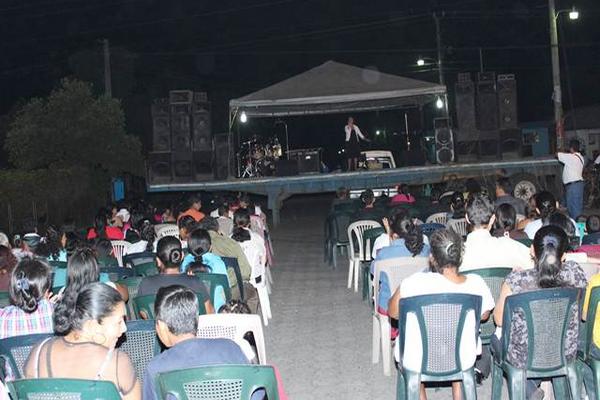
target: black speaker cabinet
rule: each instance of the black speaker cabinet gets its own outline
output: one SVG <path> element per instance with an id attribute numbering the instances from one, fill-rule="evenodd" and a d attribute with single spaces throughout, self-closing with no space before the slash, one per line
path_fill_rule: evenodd
<path id="1" fill-rule="evenodd" d="M 165 152 L 153 152 L 149 153 L 147 166 L 148 170 L 148 178 L 150 183 L 157 184 L 166 183 L 170 182 L 172 178 L 171 161 L 171 151 Z"/>
<path id="2" fill-rule="evenodd" d="M 195 102 L 192 107 L 192 147 L 194 151 L 208 151 L 212 149 L 211 115 L 210 110 L 210 104 L 206 102 Z"/>
<path id="3" fill-rule="evenodd" d="M 191 150 L 191 134 L 190 117 L 191 105 L 180 104 L 180 105 L 171 105 L 171 112 L 170 116 L 171 120 L 171 142 L 172 150 L 178 152 L 182 152 Z"/>
<path id="4" fill-rule="evenodd" d="M 171 151 L 171 141 L 170 118 L 168 99 L 156 99 L 151 107 L 151 112 L 153 124 L 153 151 Z"/>
<path id="5" fill-rule="evenodd" d="M 214 149 L 213 170 L 215 179 L 220 180 L 226 180 L 231 175 L 234 170 L 234 150 L 231 141 L 231 136 L 227 133 L 214 135 Z"/>
<path id="6" fill-rule="evenodd" d="M 486 131 L 497 130 L 499 125 L 498 120 L 498 100 L 496 92 L 496 87 L 495 74 L 490 72 L 491 73 L 480 73 L 477 85 L 477 126 L 479 130 Z"/>
<path id="7" fill-rule="evenodd" d="M 194 173 L 194 168 L 192 160 L 192 155 L 191 151 L 183 151 L 179 152 L 172 152 L 172 160 L 173 180 L 176 182 L 192 182 Z"/>
<path id="8" fill-rule="evenodd" d="M 288 151 L 290 159 L 296 159 L 298 166 L 298 171 L 300 174 L 307 173 L 319 173 L 321 166 L 321 149 L 302 149 L 292 150 Z"/>
<path id="9" fill-rule="evenodd" d="M 213 175 L 213 154 L 211 150 L 207 151 L 193 151 L 193 169 L 194 179 L 196 182 L 201 181 L 211 181 L 214 179 Z"/>
<path id="10" fill-rule="evenodd" d="M 442 164 L 448 163 L 454 161 L 455 156 L 454 153 L 454 142 L 453 133 L 451 129 L 447 118 L 436 118 L 434 121 L 435 141 L 436 151 L 436 159 L 437 163 Z"/>
<path id="11" fill-rule="evenodd" d="M 499 117 L 499 125 L 501 130 L 514 129 L 518 127 L 517 102 L 517 88 L 515 76 L 512 74 L 506 74 L 504 75 L 498 75 L 497 82 L 498 109 Z"/>
<path id="12" fill-rule="evenodd" d="M 287 160 L 282 159 L 275 162 L 275 175 L 279 177 L 289 176 L 293 176 L 298 175 L 298 164 L 297 160 L 293 159 Z"/>
<path id="13" fill-rule="evenodd" d="M 458 128 L 456 140 L 457 142 L 468 141 L 467 137 L 471 136 L 476 130 L 475 103 L 475 94 L 474 85 L 471 80 L 458 81 L 455 87 L 455 96 L 456 112 Z"/>

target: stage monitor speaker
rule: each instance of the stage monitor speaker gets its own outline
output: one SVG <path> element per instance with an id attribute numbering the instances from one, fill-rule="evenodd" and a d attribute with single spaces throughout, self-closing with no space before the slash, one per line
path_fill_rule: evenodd
<path id="1" fill-rule="evenodd" d="M 436 118 L 434 121 L 435 143 L 436 147 L 436 161 L 440 164 L 445 164 L 454 161 L 454 140 L 452 131 L 450 127 L 448 118 Z"/>
<path id="2" fill-rule="evenodd" d="M 458 81 L 455 87 L 455 96 L 456 112 L 458 128 L 457 134 L 455 140 L 459 142 L 472 140 L 477 129 L 476 125 L 475 106 L 475 93 L 473 81 Z"/>
<path id="3" fill-rule="evenodd" d="M 180 151 L 178 152 L 172 152 L 172 158 L 173 180 L 177 182 L 193 182 L 194 168 L 192 160 L 192 151 Z"/>
<path id="4" fill-rule="evenodd" d="M 156 99 L 151 106 L 151 110 L 153 125 L 153 151 L 171 151 L 171 133 L 170 128 L 169 105 L 167 99 Z"/>
<path id="5" fill-rule="evenodd" d="M 153 152 L 149 153 L 147 166 L 148 170 L 148 176 L 150 183 L 158 184 L 162 183 L 166 183 L 170 182 L 172 178 L 171 163 L 171 154 L 170 150 L 165 152 Z"/>
<path id="6" fill-rule="evenodd" d="M 207 151 L 212 150 L 211 114 L 210 111 L 210 103 L 204 102 L 194 102 L 192 106 L 192 147 L 194 151 Z"/>
<path id="7" fill-rule="evenodd" d="M 213 166 L 213 152 L 210 150 L 206 151 L 193 151 L 193 167 L 194 181 L 211 181 L 214 179 Z"/>
<path id="8" fill-rule="evenodd" d="M 288 152 L 291 159 L 297 160 L 298 166 L 298 171 L 300 174 L 311 173 L 319 173 L 321 169 L 321 149 L 299 149 L 295 150 L 291 150 Z"/>
<path id="9" fill-rule="evenodd" d="M 498 119 L 498 100 L 496 90 L 495 73 L 480 73 L 477 85 L 477 127 L 479 130 L 486 131 L 497 130 L 499 126 Z"/>
<path id="10" fill-rule="evenodd" d="M 231 139 L 231 135 L 227 133 L 214 135 L 214 158 L 213 163 L 214 167 L 213 170 L 215 179 L 220 180 L 226 180 L 231 174 L 234 169 L 233 160 L 234 162 L 234 152 Z"/>
<path id="11" fill-rule="evenodd" d="M 507 74 L 503 75 L 498 75 L 497 82 L 497 88 L 499 119 L 499 126 L 501 130 L 514 129 L 518 127 L 517 102 L 517 88 L 514 74 Z"/>
<path id="12" fill-rule="evenodd" d="M 191 136 L 190 117 L 191 105 L 180 104 L 180 105 L 171 105 L 171 142 L 172 150 L 180 152 L 191 150 Z"/>
<path id="13" fill-rule="evenodd" d="M 298 175 L 299 171 L 298 170 L 298 163 L 296 159 L 292 159 L 288 160 L 283 159 L 275 162 L 275 176 L 281 177 Z"/>
<path id="14" fill-rule="evenodd" d="M 169 101 L 171 105 L 182 105 L 187 104 L 187 105 L 191 104 L 194 96 L 194 93 L 190 90 L 171 90 L 169 93 Z"/>

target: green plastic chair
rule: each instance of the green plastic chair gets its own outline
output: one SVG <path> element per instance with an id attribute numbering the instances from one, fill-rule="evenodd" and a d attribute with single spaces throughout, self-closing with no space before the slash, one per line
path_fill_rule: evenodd
<path id="1" fill-rule="evenodd" d="M 8 291 L 0 291 L 0 308 L 3 308 L 9 305 L 10 305 L 10 296 Z"/>
<path id="2" fill-rule="evenodd" d="M 54 335 L 51 333 L 44 333 L 40 334 L 34 334 L 11 337 L 0 339 L 0 378 L 4 381 L 6 381 L 7 376 L 17 380 L 23 376 L 23 368 L 32 348 L 40 342 Z"/>
<path id="3" fill-rule="evenodd" d="M 158 374 L 157 385 L 161 398 L 175 398 L 180 400 L 223 399 L 232 400 L 236 399 L 243 400 L 249 399 L 254 391 L 263 388 L 269 400 L 279 400 L 276 380 L 274 371 L 271 366 L 240 365 L 220 365 L 187 369 Z"/>
<path id="4" fill-rule="evenodd" d="M 404 340 L 399 340 L 401 360 L 406 346 L 411 340 L 420 339 L 422 351 L 421 366 L 420 370 L 414 371 L 402 366 L 398 376 L 397 399 L 419 400 L 421 382 L 435 382 L 462 381 L 463 391 L 463 398 L 470 400 L 476 399 L 476 390 L 474 368 L 475 358 L 472 365 L 462 365 L 460 355 L 460 346 L 463 334 L 468 335 L 473 335 L 472 340 L 476 342 L 479 329 L 479 317 L 481 313 L 481 297 L 467 294 L 435 294 L 417 296 L 400 299 L 399 338 L 407 338 L 406 328 L 408 315 L 415 315 L 421 334 L 420 338 L 408 338 Z M 464 327 L 469 311 L 476 317 L 473 331 L 464 331 Z"/>
<path id="5" fill-rule="evenodd" d="M 583 368 L 590 368 L 592 372 L 593 382 L 593 386 L 590 388 L 587 384 L 585 388 L 589 398 L 590 399 L 600 400 L 600 360 L 592 352 L 595 346 L 593 342 L 593 331 L 596 319 L 597 309 L 600 304 L 600 287 L 594 287 L 591 292 L 587 311 L 586 322 L 581 326 L 584 330 L 584 343 L 582 351 L 579 353 L 578 364 L 578 369 L 581 376 Z"/>
<path id="6" fill-rule="evenodd" d="M 381 234 L 385 233 L 385 228 L 381 227 L 376 228 L 368 229 L 363 232 L 363 248 L 365 249 L 363 262 L 361 266 L 362 280 L 363 283 L 362 288 L 362 296 L 363 300 L 367 299 L 369 295 L 369 288 L 371 287 L 371 283 L 369 278 L 370 272 L 370 261 L 372 261 L 371 252 L 372 254 L 372 246 L 375 241 Z"/>
<path id="7" fill-rule="evenodd" d="M 128 354 L 131 360 L 140 383 L 142 383 L 148 363 L 157 355 L 161 353 L 161 346 L 155 330 L 155 320 L 136 320 L 136 321 L 126 321 L 127 330 L 119 339 L 116 347 L 120 350 Z"/>
<path id="8" fill-rule="evenodd" d="M 108 275 L 110 282 L 116 282 L 122 279 L 126 279 L 135 275 L 135 271 L 131 268 L 119 267 L 100 267 L 100 273 L 105 273 Z"/>
<path id="9" fill-rule="evenodd" d="M 577 308 L 578 304 L 579 290 L 574 288 L 560 288 L 556 289 L 544 289 L 511 295 L 506 298 L 503 315 L 501 347 L 501 354 L 494 354 L 494 360 L 492 364 L 492 400 L 500 400 L 503 382 L 502 375 L 506 375 L 509 394 L 512 400 L 526 399 L 526 382 L 528 378 L 552 379 L 556 398 L 562 398 L 566 393 L 565 380 L 566 376 L 572 399 L 580 399 L 580 383 L 575 360 L 568 362 L 564 352 L 564 343 L 567 333 L 568 322 L 572 315 L 572 310 Z M 521 369 L 511 365 L 507 357 L 509 345 L 511 341 L 511 322 L 516 311 L 523 312 L 528 334 L 528 343 L 527 358 L 525 368 Z"/>
<path id="10" fill-rule="evenodd" d="M 139 287 L 141 281 L 144 277 L 135 276 L 137 277 L 129 277 L 125 279 L 119 279 L 116 283 L 126 287 L 128 292 L 129 298 L 127 305 L 127 316 L 129 320 L 135 319 L 135 312 L 132 299 L 136 297 Z"/>
<path id="11" fill-rule="evenodd" d="M 155 319 L 154 305 L 155 301 L 156 295 L 146 295 L 144 296 L 138 296 L 133 299 L 133 306 L 136 319 Z M 207 313 L 204 303 L 200 295 L 198 295 L 199 305 L 199 315 L 203 315 Z M 142 313 L 146 314 L 146 318 L 142 318 Z"/>
<path id="12" fill-rule="evenodd" d="M 48 263 L 51 267 L 60 268 L 67 268 L 67 262 L 65 261 L 58 261 L 50 260 L 52 261 L 48 261 Z"/>
<path id="13" fill-rule="evenodd" d="M 533 240 L 526 238 L 522 238 L 524 239 L 515 239 L 519 242 L 528 247 L 531 247 Z"/>
<path id="14" fill-rule="evenodd" d="M 231 276 L 229 272 L 232 270 L 236 278 L 236 285 L 238 289 L 240 296 L 240 300 L 244 301 L 245 297 L 244 289 L 243 284 L 243 279 L 241 274 L 241 270 L 237 258 L 233 257 L 221 257 L 228 271 L 229 276 Z"/>
<path id="15" fill-rule="evenodd" d="M 506 277 L 512 270 L 511 268 L 487 268 L 483 269 L 479 269 L 467 271 L 464 273 L 478 275 L 483 278 L 496 302 L 499 298 L 502 285 Z M 490 315 L 489 319 L 485 323 L 481 324 L 480 338 L 483 345 L 489 345 L 493 334 L 495 334 L 496 326 L 493 320 L 493 316 Z"/>
<path id="16" fill-rule="evenodd" d="M 353 213 L 347 212 L 336 212 L 331 212 L 326 221 L 326 225 L 325 250 L 327 255 L 327 259 L 330 265 L 335 269 L 337 268 L 337 254 L 339 250 L 343 253 L 348 250 L 349 240 L 347 233 L 348 226 L 349 226 L 353 217 Z"/>
<path id="17" fill-rule="evenodd" d="M 227 276 L 222 274 L 206 273 L 197 273 L 193 275 L 201 280 L 207 288 L 210 295 L 210 298 L 213 305 L 216 304 L 217 288 L 221 287 L 225 295 L 225 303 L 231 300 L 231 292 Z"/>
<path id="18" fill-rule="evenodd" d="M 159 273 L 158 268 L 155 261 L 151 262 L 149 262 L 136 265 L 133 266 L 133 270 L 135 271 L 135 275 L 144 277 L 149 276 L 158 275 Z"/>
<path id="19" fill-rule="evenodd" d="M 69 400 L 120 400 L 121 397 L 114 383 L 109 381 L 73 379 L 41 378 L 43 379 L 23 379 L 6 383 L 12 398 L 17 399 Z"/>

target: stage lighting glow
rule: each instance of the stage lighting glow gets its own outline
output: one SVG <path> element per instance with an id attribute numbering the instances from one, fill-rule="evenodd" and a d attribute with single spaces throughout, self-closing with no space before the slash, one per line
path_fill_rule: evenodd
<path id="1" fill-rule="evenodd" d="M 421 58 L 420 57 L 417 61 L 417 65 L 420 66 L 424 66 L 425 64 L 425 60 Z"/>
<path id="2" fill-rule="evenodd" d="M 376 133 L 377 137 L 378 136 L 381 134 L 380 130 L 377 130 Z"/>
<path id="3" fill-rule="evenodd" d="M 572 20 L 577 20 L 579 17 L 579 13 L 574 7 L 569 13 L 569 19 Z"/>
<path id="4" fill-rule="evenodd" d="M 246 123 L 248 119 L 246 113 L 244 112 L 242 112 L 240 116 L 240 122 L 242 123 Z"/>
<path id="5" fill-rule="evenodd" d="M 436 101 L 436 106 L 438 109 L 442 109 L 444 107 L 444 103 L 442 99 L 440 98 L 442 97 L 438 97 Z"/>

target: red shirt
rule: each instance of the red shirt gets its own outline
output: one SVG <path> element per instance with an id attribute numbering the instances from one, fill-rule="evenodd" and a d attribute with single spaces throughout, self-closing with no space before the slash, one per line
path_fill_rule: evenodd
<path id="1" fill-rule="evenodd" d="M 121 229 L 117 227 L 108 226 L 105 228 L 106 238 L 109 240 L 122 240 L 124 239 L 124 235 L 122 230 Z M 87 236 L 87 240 L 89 240 L 97 238 L 98 236 L 95 230 L 95 228 L 91 228 L 88 232 Z"/>

